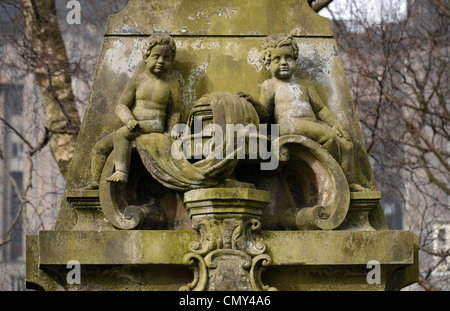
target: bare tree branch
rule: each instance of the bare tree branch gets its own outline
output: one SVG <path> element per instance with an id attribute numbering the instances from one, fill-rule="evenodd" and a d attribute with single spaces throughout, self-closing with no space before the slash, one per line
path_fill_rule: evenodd
<path id="1" fill-rule="evenodd" d="M 308 3 L 315 12 L 319 12 L 323 9 L 327 7 L 334 0 L 308 0 Z"/>
<path id="2" fill-rule="evenodd" d="M 328 10 L 332 16 L 336 37 L 343 59 L 354 101 L 373 167 L 375 178 L 382 192 L 391 196 L 390 202 L 385 199 L 384 203 L 393 206 L 394 201 L 400 208 L 399 213 L 405 229 L 413 230 L 419 237 L 419 249 L 421 256 L 421 277 L 418 284 L 427 290 L 448 289 L 449 279 L 448 274 L 435 273 L 448 267 L 449 250 L 437 242 L 432 224 L 450 220 L 448 204 L 450 167 L 450 125 L 449 102 L 450 98 L 448 60 L 449 39 L 447 35 L 449 6 L 445 1 L 429 0 L 408 2 L 408 12 L 401 18 L 395 16 L 395 2 L 387 0 L 383 3 L 390 9 L 377 23 L 369 24 L 361 3 L 353 2 L 346 7 L 345 16 L 351 16 L 351 23 L 337 19 L 339 13 Z"/>
<path id="3" fill-rule="evenodd" d="M 441 289 L 440 289 L 435 286 L 429 281 L 421 277 L 420 276 L 418 284 L 419 283 L 420 287 L 421 285 L 425 290 L 430 291 L 441 291 Z"/>

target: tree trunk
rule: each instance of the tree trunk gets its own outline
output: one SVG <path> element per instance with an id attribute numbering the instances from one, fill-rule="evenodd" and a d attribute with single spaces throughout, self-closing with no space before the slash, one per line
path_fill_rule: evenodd
<path id="1" fill-rule="evenodd" d="M 70 68 L 62 36 L 59 28 L 54 0 L 21 0 L 23 5 L 23 12 L 28 33 L 31 51 L 29 51 L 33 62 L 37 82 L 41 91 L 47 125 L 47 132 L 50 148 L 62 175 L 66 177 L 70 166 L 81 121 L 76 106 L 69 69 Z"/>

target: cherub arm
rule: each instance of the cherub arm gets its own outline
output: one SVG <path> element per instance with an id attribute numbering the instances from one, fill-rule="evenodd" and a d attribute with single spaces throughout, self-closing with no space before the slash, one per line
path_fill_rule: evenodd
<path id="1" fill-rule="evenodd" d="M 262 86 L 261 85 L 261 90 L 259 100 L 256 99 L 247 93 L 243 92 L 239 92 L 238 95 L 244 98 L 252 104 L 259 116 L 261 123 L 268 123 L 273 112 L 273 106 L 274 102 L 273 97 L 273 92 L 270 92 L 269 83 L 264 82 Z"/>
<path id="2" fill-rule="evenodd" d="M 136 88 L 136 79 L 134 75 L 127 83 L 120 97 L 115 110 L 116 114 L 119 118 L 129 129 L 129 130 L 133 130 L 136 126 L 138 122 L 133 115 L 131 111 L 131 107 L 135 104 Z"/>
<path id="3" fill-rule="evenodd" d="M 350 136 L 343 126 L 339 123 L 337 115 L 326 107 L 319 95 L 316 89 L 313 85 L 309 84 L 308 87 L 308 92 L 311 105 L 318 119 L 323 121 L 333 128 L 333 129 L 339 137 L 342 137 L 349 141 L 351 140 Z"/>

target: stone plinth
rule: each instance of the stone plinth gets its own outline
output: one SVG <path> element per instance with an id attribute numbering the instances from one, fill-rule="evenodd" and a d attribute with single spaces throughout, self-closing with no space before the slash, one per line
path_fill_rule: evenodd
<path id="1" fill-rule="evenodd" d="M 193 275 L 183 259 L 185 255 L 190 252 L 190 244 L 199 240 L 200 236 L 197 232 L 191 230 L 167 231 L 146 230 L 122 231 L 43 231 L 38 235 L 27 237 L 27 287 L 49 290 L 65 289 L 71 290 L 178 290 L 193 280 Z M 417 239 L 411 232 L 403 231 L 262 231 L 258 240 L 266 246 L 266 254 L 272 258 L 271 264 L 261 275 L 262 282 L 283 291 L 298 290 L 397 290 L 416 281 L 418 277 L 417 258 Z M 70 260 L 77 260 L 81 265 L 81 284 L 68 284 L 66 280 L 69 270 L 65 267 Z M 367 263 L 373 259 L 380 263 L 380 284 L 368 284 L 367 279 L 368 274 Z"/>
<path id="2" fill-rule="evenodd" d="M 265 253 L 266 247 L 262 242 L 255 239 L 255 233 L 261 229 L 260 219 L 266 206 L 270 201 L 270 192 L 258 190 L 251 188 L 236 188 L 215 188 L 192 190 L 185 193 L 184 198 L 184 203 L 189 213 L 193 223 L 193 228 L 200 232 L 200 239 L 189 246 L 190 252 L 184 256 L 184 262 L 191 267 L 194 272 L 194 281 L 180 289 L 185 290 L 206 290 L 213 291 L 234 290 L 243 291 L 258 290 L 276 290 L 274 288 L 263 284 L 260 278 L 263 267 L 271 264 L 271 257 Z M 234 185 L 239 187 L 239 182 Z"/>
<path id="3" fill-rule="evenodd" d="M 208 189 L 192 190 L 184 194 L 184 203 L 190 215 L 193 220 L 201 218 L 203 216 L 209 216 L 217 219 L 235 217 L 242 219 L 254 218 L 259 219 L 263 213 L 264 208 L 270 201 L 270 192 L 247 188 L 210 188 Z"/>

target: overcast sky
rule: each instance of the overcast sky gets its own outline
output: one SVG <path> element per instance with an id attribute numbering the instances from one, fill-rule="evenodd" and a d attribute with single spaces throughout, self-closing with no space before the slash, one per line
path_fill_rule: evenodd
<path id="1" fill-rule="evenodd" d="M 386 20 L 396 20 L 401 19 L 406 16 L 407 6 L 407 0 L 334 0 L 329 6 L 330 10 L 332 11 L 336 18 L 343 19 L 349 19 L 353 14 L 352 13 L 358 12 L 358 15 L 363 17 L 370 23 L 379 23 L 382 17 Z M 319 14 L 328 18 L 332 18 L 327 9 L 323 9 Z"/>

